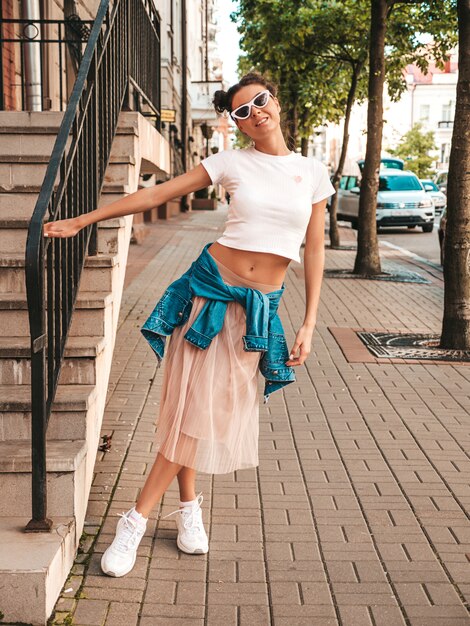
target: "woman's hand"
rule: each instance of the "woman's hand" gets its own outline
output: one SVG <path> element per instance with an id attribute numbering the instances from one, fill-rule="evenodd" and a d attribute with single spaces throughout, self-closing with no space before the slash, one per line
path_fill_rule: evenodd
<path id="1" fill-rule="evenodd" d="M 288 366 L 295 366 L 302 365 L 307 358 L 311 350 L 311 345 L 314 328 L 314 325 L 306 325 L 304 324 L 297 333 L 294 345 L 290 353 L 289 360 L 284 363 Z"/>
<path id="2" fill-rule="evenodd" d="M 44 237 L 66 238 L 74 236 L 82 229 L 84 225 L 80 217 L 73 218 L 48 222 L 44 224 Z"/>

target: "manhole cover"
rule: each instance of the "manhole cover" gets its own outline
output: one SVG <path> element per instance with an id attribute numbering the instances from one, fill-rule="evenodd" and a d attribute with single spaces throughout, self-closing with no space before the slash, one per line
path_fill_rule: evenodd
<path id="1" fill-rule="evenodd" d="M 401 334 L 385 332 L 370 332 L 356 331 L 359 337 L 366 346 L 375 356 L 381 357 L 411 359 L 453 361 L 470 361 L 470 350 L 454 350 L 439 348 L 440 336 L 436 334 L 419 334 L 405 333 Z"/>

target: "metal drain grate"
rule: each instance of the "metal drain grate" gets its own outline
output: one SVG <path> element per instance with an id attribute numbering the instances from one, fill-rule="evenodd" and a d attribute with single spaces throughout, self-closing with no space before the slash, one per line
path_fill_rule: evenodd
<path id="1" fill-rule="evenodd" d="M 383 272 L 378 275 L 368 275 L 366 276 L 352 273 L 352 270 L 340 269 L 326 269 L 324 272 L 325 277 L 332 278 L 340 278 L 368 280 L 374 280 L 394 282 L 400 282 L 420 284 L 429 284 L 432 282 L 419 273 L 409 270 L 403 269 L 402 265 L 388 262 L 382 262 Z"/>
<path id="2" fill-rule="evenodd" d="M 370 351 L 378 357 L 429 360 L 452 361 L 466 362 L 470 361 L 470 350 L 454 350 L 439 348 L 440 335 L 434 334 L 421 334 L 405 333 L 401 334 L 386 332 L 369 332 L 357 331 L 357 335 Z"/>

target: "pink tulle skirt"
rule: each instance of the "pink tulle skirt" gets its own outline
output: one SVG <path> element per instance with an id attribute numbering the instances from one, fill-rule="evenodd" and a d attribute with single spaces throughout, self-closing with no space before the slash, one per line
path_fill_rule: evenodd
<path id="1" fill-rule="evenodd" d="M 205 473 L 223 474 L 258 465 L 259 409 L 258 384 L 260 352 L 246 352 L 243 348 L 243 336 L 246 332 L 246 316 L 244 307 L 236 302 L 228 302 L 223 328 L 204 351 L 184 340 L 184 335 L 204 305 L 205 298 L 195 296 L 190 316 L 186 323 L 173 331 L 166 348 L 162 389 L 155 441 L 157 450 L 169 460 Z M 214 259 L 225 284 L 255 288 L 264 293 L 279 289 L 281 285 L 270 285 L 250 281 L 239 276 Z"/>

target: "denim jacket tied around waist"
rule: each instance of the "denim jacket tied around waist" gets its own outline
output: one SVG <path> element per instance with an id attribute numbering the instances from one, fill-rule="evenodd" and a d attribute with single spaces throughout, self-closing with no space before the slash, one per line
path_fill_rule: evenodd
<path id="1" fill-rule="evenodd" d="M 258 366 L 265 379 L 264 400 L 266 404 L 270 394 L 295 380 L 294 368 L 284 364 L 290 357 L 283 328 L 278 313 L 278 307 L 285 288 L 284 283 L 280 289 L 265 294 L 258 290 L 239 286 L 229 286 L 223 280 L 211 255 L 207 250 L 209 242 L 199 256 L 182 276 L 169 285 L 140 330 L 156 354 L 159 366 L 163 357 L 166 337 L 172 334 L 173 330 L 187 321 L 191 312 L 193 296 L 200 296 L 208 299 L 193 323 L 184 335 L 184 339 L 200 349 L 206 349 L 214 338 L 222 328 L 228 302 L 237 301 L 246 309 L 246 333 L 243 337 L 244 351 L 258 351 L 263 353 Z"/>

